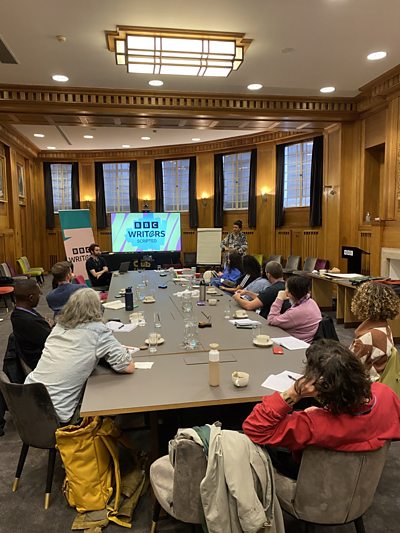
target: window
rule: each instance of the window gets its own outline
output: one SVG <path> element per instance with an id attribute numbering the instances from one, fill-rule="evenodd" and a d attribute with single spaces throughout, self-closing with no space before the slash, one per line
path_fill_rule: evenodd
<path id="1" fill-rule="evenodd" d="M 164 210 L 167 212 L 180 212 L 189 210 L 189 159 L 181 159 L 179 160 L 174 160 L 162 161 L 163 180 Z"/>
<path id="2" fill-rule="evenodd" d="M 71 182 L 72 168 L 72 164 L 50 164 L 52 182 L 53 196 L 54 212 L 57 213 L 61 210 L 72 209 L 72 187 Z"/>
<path id="3" fill-rule="evenodd" d="M 104 187 L 106 208 L 106 212 L 130 212 L 129 189 L 129 180 L 130 162 L 119 162 L 117 163 L 103 163 Z"/>
<path id="4" fill-rule="evenodd" d="M 285 208 L 296 207 L 310 207 L 310 187 L 311 165 L 313 141 L 305 142 L 286 146 L 284 152 L 284 198 L 283 205 Z"/>
<path id="5" fill-rule="evenodd" d="M 250 164 L 251 152 L 244 152 L 235 154 L 223 155 L 223 162 L 224 184 L 224 210 L 244 209 L 248 208 L 249 187 L 250 169 Z"/>

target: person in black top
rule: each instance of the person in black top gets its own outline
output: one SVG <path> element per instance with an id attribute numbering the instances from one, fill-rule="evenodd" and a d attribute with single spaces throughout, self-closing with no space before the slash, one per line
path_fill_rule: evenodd
<path id="1" fill-rule="evenodd" d="M 51 331 L 51 326 L 44 317 L 35 310 L 40 298 L 40 290 L 35 279 L 27 279 L 25 280 L 16 281 L 14 291 L 16 302 L 15 308 L 11 315 L 11 321 L 16 344 L 19 352 L 24 361 L 31 369 L 35 368 L 41 356 L 44 345 L 47 338 Z"/>
<path id="2" fill-rule="evenodd" d="M 271 285 L 257 294 L 245 289 L 236 292 L 233 297 L 238 304 L 243 308 L 247 310 L 253 310 L 260 309 L 260 315 L 267 319 L 271 306 L 275 300 L 279 291 L 285 290 L 285 283 L 283 279 L 283 272 L 281 264 L 275 261 L 269 261 L 265 268 L 267 278 Z M 243 294 L 252 298 L 250 301 L 246 299 L 240 298 Z M 282 311 L 283 313 L 291 304 L 287 304 Z"/>
<path id="3" fill-rule="evenodd" d="M 108 270 L 105 260 L 101 255 L 101 251 L 99 245 L 95 243 L 93 243 L 89 246 L 89 250 L 92 256 L 86 261 L 86 269 L 90 280 L 93 287 L 108 286 L 110 285 L 112 274 Z"/>

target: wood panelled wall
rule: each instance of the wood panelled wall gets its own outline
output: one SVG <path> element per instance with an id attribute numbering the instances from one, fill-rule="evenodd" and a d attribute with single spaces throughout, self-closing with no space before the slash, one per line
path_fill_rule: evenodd
<path id="1" fill-rule="evenodd" d="M 287 210 L 284 227 L 274 228 L 275 158 L 275 141 L 258 142 L 257 205 L 257 228 L 249 229 L 247 211 L 225 212 L 223 233 L 230 231 L 233 221 L 240 217 L 249 241 L 249 253 L 280 254 L 286 259 L 290 254 L 328 259 L 331 266 L 337 266 L 346 272 L 346 261 L 340 258 L 341 244 L 360 246 L 372 255 L 364 257 L 363 267 L 364 273 L 379 274 L 381 246 L 400 248 L 400 113 L 399 96 L 394 96 L 384 107 L 355 122 L 337 123 L 325 129 L 323 216 L 323 225 L 319 228 L 308 227 L 308 209 Z M 14 265 L 19 255 L 27 255 L 31 262 L 49 269 L 54 262 L 65 257 L 59 226 L 49 231 L 45 227 L 44 191 L 42 165 L 45 155 L 24 151 L 22 142 L 14 145 L 0 134 L 0 155 L 5 171 L 4 196 L 0 198 L 0 262 L 9 261 Z M 96 230 L 96 217 L 94 171 L 94 157 L 88 153 L 64 154 L 57 155 L 53 160 L 66 161 L 77 160 L 79 164 L 81 207 L 90 209 L 95 238 L 105 251 L 111 248 L 111 229 Z M 197 146 L 197 191 L 200 227 L 213 227 L 213 151 L 202 151 Z M 154 178 L 154 158 L 146 154 L 138 158 L 139 207 L 147 201 L 153 210 L 155 199 Z M 192 252 L 196 250 L 196 232 L 189 227 L 187 214 L 182 215 L 182 233 L 183 251 Z M 25 195 L 20 197 L 18 186 L 18 166 L 24 169 Z M 120 152 L 118 156 L 104 151 L 104 160 L 127 160 L 127 154 Z M 367 210 L 375 220 L 366 224 L 365 217 Z M 254 148 L 243 140 L 243 150 Z M 174 157 L 180 157 L 174 148 Z"/>

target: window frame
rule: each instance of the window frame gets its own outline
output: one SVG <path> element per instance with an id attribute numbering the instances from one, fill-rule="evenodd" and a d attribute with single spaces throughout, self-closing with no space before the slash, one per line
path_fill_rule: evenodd
<path id="1" fill-rule="evenodd" d="M 314 138 L 287 144 L 284 147 L 284 164 L 283 187 L 283 207 L 286 211 L 287 209 L 300 210 L 309 209 L 311 204 L 311 175 L 312 157 Z M 309 152 L 303 149 L 300 152 L 300 164 L 296 164 L 300 170 L 300 176 L 296 178 L 296 183 L 292 184 L 292 188 L 298 186 L 298 195 L 290 197 L 289 200 L 300 200 L 294 205 L 285 205 L 288 200 L 287 195 L 288 188 L 287 183 L 287 157 L 286 150 L 294 146 L 304 146 L 311 143 L 311 151 Z M 304 183 L 304 171 L 305 165 L 304 158 L 309 156 L 309 175 L 306 179 L 308 182 L 308 194 L 304 194 L 304 189 L 306 185 Z"/>
<path id="2" fill-rule="evenodd" d="M 130 161 L 107 161 L 102 163 L 103 167 L 104 194 L 105 206 L 106 210 L 106 214 L 117 212 L 123 213 L 126 212 L 130 213 Z M 107 205 L 106 179 L 105 170 L 105 165 L 116 165 L 116 174 L 118 177 L 118 166 L 123 164 L 128 165 L 127 172 L 127 204 L 122 206 L 123 207 L 121 210 L 121 202 L 119 202 L 119 211 L 116 204 L 114 204 L 113 209 L 109 209 Z"/>
<path id="3" fill-rule="evenodd" d="M 190 157 L 183 157 L 179 158 L 175 158 L 163 159 L 161 162 L 162 167 L 163 185 L 163 206 L 164 212 L 172 212 L 189 213 L 190 209 L 189 195 L 190 183 Z M 166 184 L 164 169 L 164 163 L 178 162 L 180 161 L 187 161 L 187 191 L 186 189 L 187 197 L 187 208 L 181 201 L 176 202 L 177 195 L 175 193 L 174 197 L 175 205 L 176 209 L 172 209 L 167 208 L 166 201 L 166 191 L 165 182 Z M 176 165 L 175 184 L 175 190 L 180 189 L 181 191 L 180 196 L 182 199 L 182 192 L 184 192 L 184 188 L 181 187 L 181 183 L 178 181 L 183 177 L 180 177 L 179 172 L 179 165 Z"/>
<path id="4" fill-rule="evenodd" d="M 72 173 L 73 163 L 69 162 L 51 162 L 50 165 L 50 171 L 52 187 L 53 207 L 53 213 L 57 215 L 59 214 L 59 211 L 68 210 L 72 210 Z M 62 189 L 62 191 L 67 191 L 68 187 L 65 187 L 65 176 L 63 176 L 63 187 L 55 187 L 53 176 L 53 167 L 59 167 L 61 166 L 70 166 L 69 179 L 69 193 L 68 192 L 69 200 L 69 205 L 65 205 L 64 201 L 61 202 L 61 204 L 56 206 L 54 191 L 57 189 Z"/>
<path id="5" fill-rule="evenodd" d="M 243 151 L 223 153 L 222 156 L 222 160 L 224 180 L 223 201 L 223 211 L 227 211 L 231 212 L 238 211 L 244 211 L 248 210 L 249 203 L 250 187 L 250 174 L 251 156 L 252 150 L 241 150 Z M 247 176 L 248 185 L 247 190 L 246 205 L 242 206 L 238 206 L 239 203 L 238 196 L 240 194 L 240 190 L 237 191 L 235 202 L 235 206 L 231 207 L 226 207 L 225 201 L 226 179 L 226 175 L 224 161 L 224 157 L 231 156 L 238 156 L 242 154 L 249 154 L 248 167 L 248 178 Z M 243 176 L 238 176 L 237 172 L 234 180 L 238 180 Z M 236 171 L 238 170 L 238 159 L 237 157 L 235 167 L 236 165 Z"/>

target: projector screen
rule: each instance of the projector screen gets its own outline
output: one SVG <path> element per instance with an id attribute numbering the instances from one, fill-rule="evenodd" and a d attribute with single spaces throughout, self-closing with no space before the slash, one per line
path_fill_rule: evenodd
<path id="1" fill-rule="evenodd" d="M 112 239 L 112 248 L 113 252 L 131 252 L 172 251 L 181 251 L 181 236 L 180 213 L 111 213 Z"/>

